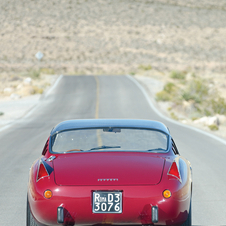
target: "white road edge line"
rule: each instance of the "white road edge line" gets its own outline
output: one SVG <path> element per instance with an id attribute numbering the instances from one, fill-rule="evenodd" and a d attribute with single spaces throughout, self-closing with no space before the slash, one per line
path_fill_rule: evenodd
<path id="1" fill-rule="evenodd" d="M 63 77 L 63 75 L 60 75 L 57 79 L 54 84 L 47 92 L 44 96 L 44 98 L 48 96 L 55 88 Z"/>
<path id="2" fill-rule="evenodd" d="M 59 83 L 63 76 L 64 75 L 60 75 L 57 79 L 52 87 L 48 90 L 46 94 L 43 95 L 42 99 L 44 99 L 50 95 L 50 94 L 56 87 Z M 39 101 L 34 107 L 29 110 L 28 110 L 27 114 L 26 114 L 21 118 L 28 118 L 32 113 L 33 115 L 33 113 L 38 107 L 38 105 Z"/>
<path id="3" fill-rule="evenodd" d="M 219 137 L 202 130 L 188 125 L 185 125 L 169 118 L 163 115 L 154 105 L 150 99 L 149 95 L 148 94 L 144 88 L 136 79 L 129 75 L 127 75 L 125 76 L 129 79 L 140 89 L 152 110 L 160 117 L 170 122 L 188 129 L 190 129 L 197 132 L 212 138 L 226 145 L 226 140 L 223 139 Z"/>
<path id="4" fill-rule="evenodd" d="M 10 127 L 16 123 L 17 121 L 18 120 L 22 118 L 26 118 L 30 116 L 36 109 L 38 106 L 39 101 L 37 104 L 29 109 L 25 115 L 20 118 L 16 119 L 0 129 L 0 133 L 1 132 L 6 129 Z M 44 94 L 42 98 L 44 98 L 48 96 L 56 87 L 59 83 L 62 78 L 63 78 L 63 75 L 60 75 L 57 79 L 52 87 L 48 90 L 46 94 Z"/>

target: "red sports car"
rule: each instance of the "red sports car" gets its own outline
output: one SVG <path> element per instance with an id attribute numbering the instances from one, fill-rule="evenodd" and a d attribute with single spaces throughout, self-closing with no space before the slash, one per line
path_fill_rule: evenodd
<path id="1" fill-rule="evenodd" d="M 27 226 L 34 225 L 93 225 L 97 224 L 126 225 L 176 225 L 191 226 L 191 206 L 192 182 L 190 162 L 180 155 L 167 127 L 160 122 L 148 120 L 88 119 L 90 120 L 71 120 L 62 122 L 53 128 L 42 152 L 42 156 L 33 163 L 30 171 L 27 200 Z"/>

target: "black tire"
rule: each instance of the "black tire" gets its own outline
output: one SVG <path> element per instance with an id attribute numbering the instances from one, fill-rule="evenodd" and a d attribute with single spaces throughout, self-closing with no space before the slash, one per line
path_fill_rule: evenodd
<path id="1" fill-rule="evenodd" d="M 192 210 L 191 203 L 192 203 L 190 199 L 190 203 L 189 214 L 187 220 L 180 226 L 192 226 Z"/>
<path id="2" fill-rule="evenodd" d="M 28 201 L 28 197 L 27 200 L 27 205 L 26 220 L 26 226 L 38 226 L 38 225 L 35 220 L 30 210 L 30 206 Z"/>

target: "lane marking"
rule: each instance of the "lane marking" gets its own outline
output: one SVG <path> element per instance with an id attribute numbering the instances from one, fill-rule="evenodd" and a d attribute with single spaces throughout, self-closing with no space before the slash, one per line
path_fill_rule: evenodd
<path id="1" fill-rule="evenodd" d="M 47 97 L 55 88 L 61 80 L 63 77 L 63 75 L 60 75 L 57 79 L 54 84 L 47 92 L 44 96 L 43 98 Z"/>
<path id="2" fill-rule="evenodd" d="M 95 118 L 98 119 L 99 117 L 99 78 L 98 80 L 97 76 L 95 76 L 96 86 L 96 105 L 95 114 Z"/>
<path id="3" fill-rule="evenodd" d="M 95 119 L 98 119 L 99 117 L 99 95 L 100 91 L 99 80 L 97 76 L 93 76 L 95 77 L 96 85 L 96 104 L 95 115 Z M 100 133 L 100 130 L 97 130 L 97 140 L 98 146 L 102 146 L 103 145 Z"/>
<path id="4" fill-rule="evenodd" d="M 54 84 L 47 92 L 43 97 L 40 98 L 43 99 L 44 99 L 49 96 L 51 92 L 55 89 L 63 77 L 63 75 L 60 75 L 57 79 Z M 33 114 L 33 113 L 39 106 L 39 102 L 29 110 L 28 111 L 24 116 L 23 118 L 28 118 L 29 116 Z"/>
<path id="5" fill-rule="evenodd" d="M 9 125 L 3 126 L 1 129 L 0 127 L 0 132 L 1 132 L 6 129 L 12 126 L 12 122 L 8 124 Z"/>
<path id="6" fill-rule="evenodd" d="M 226 140 L 223 139 L 217 136 L 202 130 L 188 125 L 185 125 L 179 122 L 175 121 L 174 120 L 167 117 L 160 112 L 154 105 L 150 99 L 149 95 L 148 94 L 142 85 L 135 79 L 129 75 L 127 75 L 125 76 L 129 79 L 140 89 L 152 110 L 160 117 L 172 123 L 185 128 L 192 130 L 207 136 L 216 140 L 220 142 L 225 145 L 226 145 Z"/>

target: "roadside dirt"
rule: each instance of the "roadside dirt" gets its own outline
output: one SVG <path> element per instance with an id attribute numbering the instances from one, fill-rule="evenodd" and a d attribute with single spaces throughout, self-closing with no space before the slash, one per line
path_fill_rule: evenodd
<path id="1" fill-rule="evenodd" d="M 144 75 L 136 75 L 135 77 L 138 81 L 146 90 L 149 95 L 151 100 L 159 111 L 164 115 L 169 118 L 172 118 L 172 112 L 176 115 L 178 119 L 173 119 L 183 124 L 186 124 L 203 130 L 218 136 L 222 138 L 226 139 L 226 117 L 223 115 L 217 115 L 213 117 L 209 117 L 209 120 L 211 124 L 215 124 L 218 126 L 218 130 L 214 131 L 213 131 L 208 127 L 208 123 L 206 123 L 206 120 L 208 120 L 208 117 L 203 117 L 202 119 L 204 120 L 197 119 L 199 120 L 193 120 L 189 118 L 189 114 L 187 114 L 181 109 L 172 109 L 172 111 L 170 111 L 168 110 L 175 104 L 171 102 L 156 101 L 156 93 L 157 93 L 163 90 L 164 85 L 166 84 L 166 80 L 163 75 L 161 77 L 159 73 L 160 72 L 156 72 L 151 75 L 152 76 Z M 216 119 L 214 118 L 218 118 L 219 121 L 215 121 Z"/>
<path id="2" fill-rule="evenodd" d="M 0 128 L 6 125 L 11 123 L 15 120 L 20 118 L 26 115 L 39 101 L 42 95 L 46 93 L 48 90 L 54 83 L 58 77 L 57 75 L 40 75 L 40 78 L 33 79 L 29 77 L 17 76 L 12 76 L 0 77 L 0 88 L 2 92 L 0 92 Z"/>
<path id="3" fill-rule="evenodd" d="M 1 40 L 0 49 L 0 73 L 22 72 L 34 68 L 52 68 L 56 73 L 73 74 L 115 74 L 136 73 L 137 68 L 143 65 L 149 65 L 154 69 L 161 71 L 180 70 L 188 69 L 201 72 L 201 76 L 214 72 L 225 73 L 226 69 L 226 46 L 225 42 L 226 34 L 226 2 L 222 0 L 215 1 L 207 0 L 196 1 L 192 0 L 183 1 L 179 0 L 100 0 L 96 1 L 90 0 L 32 0 L 10 1 L 6 0 L 0 2 L 1 15 L 0 13 L 1 27 L 0 36 Z M 40 62 L 34 56 L 39 50 L 45 55 Z"/>

